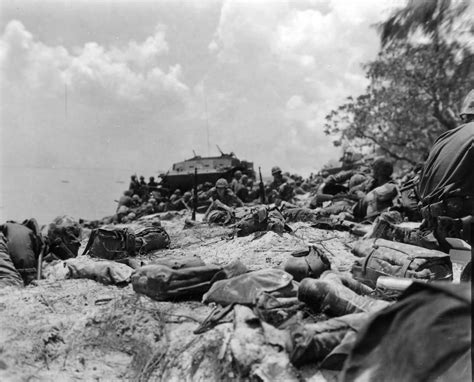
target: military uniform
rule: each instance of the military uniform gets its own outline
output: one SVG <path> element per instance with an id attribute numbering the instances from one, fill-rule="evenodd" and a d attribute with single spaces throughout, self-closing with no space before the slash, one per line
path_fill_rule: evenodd
<path id="1" fill-rule="evenodd" d="M 422 171 L 418 191 L 421 201 L 421 210 L 425 226 L 432 229 L 443 250 L 447 252 L 450 247 L 444 238 L 449 237 L 460 238 L 473 244 L 472 218 L 474 214 L 474 174 L 473 170 L 474 158 L 474 121 L 462 125 L 443 134 L 435 142 Z"/>
<path id="2" fill-rule="evenodd" d="M 242 181 L 235 178 L 231 181 L 230 185 L 230 189 L 235 193 L 242 187 Z"/>
<path id="3" fill-rule="evenodd" d="M 276 177 L 267 187 L 266 193 L 268 196 L 268 201 L 273 204 L 278 199 L 289 202 L 291 202 L 293 198 L 294 194 L 293 187 L 291 186 L 289 178 L 284 176 Z"/>
<path id="4" fill-rule="evenodd" d="M 213 201 L 218 200 L 224 204 L 230 207 L 239 206 L 243 204 L 242 202 L 234 193 L 230 188 L 226 188 L 223 194 L 223 196 L 220 196 L 216 188 L 214 186 L 209 192 L 210 197 Z"/>

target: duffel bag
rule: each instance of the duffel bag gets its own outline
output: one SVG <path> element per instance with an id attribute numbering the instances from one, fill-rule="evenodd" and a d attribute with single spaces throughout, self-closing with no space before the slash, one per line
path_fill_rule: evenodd
<path id="1" fill-rule="evenodd" d="M 126 228 L 106 227 L 92 230 L 89 239 L 89 240 L 83 253 L 83 255 L 90 254 L 90 256 L 111 260 L 123 259 L 124 258 L 136 255 L 136 242 L 134 233 Z"/>
<path id="2" fill-rule="evenodd" d="M 206 265 L 204 261 L 197 255 L 190 255 L 188 256 L 178 256 L 161 258 L 153 261 L 152 265 L 159 265 L 166 266 L 173 269 L 177 269 L 197 267 L 204 266 Z"/>
<path id="3" fill-rule="evenodd" d="M 431 280 L 452 280 L 453 276 L 452 265 L 449 255 L 439 251 L 426 249 L 424 248 L 402 243 L 394 242 L 382 239 L 369 239 L 359 241 L 354 247 L 352 251 L 355 255 L 362 258 L 355 261 L 351 271 L 354 278 L 374 288 L 377 280 L 379 276 L 388 276 L 395 277 L 414 278 L 428 281 Z"/>
<path id="4" fill-rule="evenodd" d="M 135 270 L 131 277 L 131 281 L 135 292 L 146 295 L 158 301 L 171 300 L 181 298 L 194 298 L 202 296 L 211 286 L 217 273 L 221 271 L 221 267 L 214 265 L 209 265 L 187 268 L 173 269 L 164 265 L 158 265 L 153 264 L 144 266 Z"/>
<path id="5" fill-rule="evenodd" d="M 203 297 L 203 303 L 209 303 L 213 302 L 224 306 L 232 304 L 251 305 L 255 304 L 260 294 L 264 292 L 271 293 L 275 297 L 296 297 L 297 287 L 290 274 L 280 269 L 264 269 L 250 272 L 224 280 L 216 281 L 208 292 Z"/>
<path id="6" fill-rule="evenodd" d="M 223 267 L 215 265 L 189 266 L 192 262 L 186 261 L 184 257 L 181 261 L 187 262 L 182 267 L 176 268 L 172 268 L 173 265 L 180 266 L 174 262 L 170 262 L 169 266 L 157 263 L 144 266 L 135 270 L 131 277 L 131 281 L 135 292 L 144 294 L 156 300 L 168 300 L 200 297 L 211 288 L 211 285 L 216 281 L 237 276 L 249 270 L 238 260 L 232 262 Z"/>

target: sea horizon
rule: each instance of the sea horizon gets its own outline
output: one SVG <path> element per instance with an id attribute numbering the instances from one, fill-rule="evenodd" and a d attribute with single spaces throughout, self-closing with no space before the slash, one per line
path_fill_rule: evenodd
<path id="1" fill-rule="evenodd" d="M 9 220 L 20 221 L 30 218 L 35 218 L 40 225 L 48 224 L 57 216 L 67 215 L 76 219 L 97 220 L 115 213 L 118 199 L 129 186 L 130 177 L 132 174 L 143 175 L 148 180 L 149 176 L 157 176 L 157 174 L 140 173 L 132 170 L 124 169 L 78 168 L 3 167 L 2 167 L 0 168 L 0 219 L 2 223 Z"/>

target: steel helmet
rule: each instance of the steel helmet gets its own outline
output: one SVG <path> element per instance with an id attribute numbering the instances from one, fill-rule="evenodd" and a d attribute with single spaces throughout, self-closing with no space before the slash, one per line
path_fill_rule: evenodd
<path id="1" fill-rule="evenodd" d="M 460 112 L 460 116 L 471 114 L 469 115 L 474 115 L 474 90 L 471 90 L 467 96 L 466 97 L 462 105 L 461 111 Z"/>
<path id="2" fill-rule="evenodd" d="M 228 183 L 226 179 L 222 178 L 221 178 L 217 180 L 215 186 L 217 188 L 226 188 L 228 187 Z"/>
<path id="3" fill-rule="evenodd" d="M 135 193 L 132 197 L 133 200 L 139 201 L 140 199 L 140 197 L 136 194 Z"/>
<path id="4" fill-rule="evenodd" d="M 377 177 L 379 175 L 387 178 L 391 176 L 393 172 L 393 163 L 384 157 L 379 157 L 374 161 L 372 165 L 372 169 L 374 173 Z"/>
<path id="5" fill-rule="evenodd" d="M 190 198 L 192 197 L 192 193 L 188 191 L 184 193 L 183 197 L 186 198 Z"/>
<path id="6" fill-rule="evenodd" d="M 276 166 L 272 167 L 271 171 L 272 175 L 274 175 L 278 173 L 281 173 L 282 171 L 280 167 L 279 166 Z"/>

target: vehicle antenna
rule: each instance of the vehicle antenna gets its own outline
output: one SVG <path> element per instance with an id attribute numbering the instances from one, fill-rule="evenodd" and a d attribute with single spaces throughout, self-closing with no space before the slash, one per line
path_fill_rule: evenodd
<path id="1" fill-rule="evenodd" d="M 209 136 L 209 125 L 208 114 L 207 101 L 207 97 L 205 97 L 205 108 L 206 120 L 206 124 L 207 142 L 207 154 L 209 157 L 210 153 L 210 149 Z"/>

